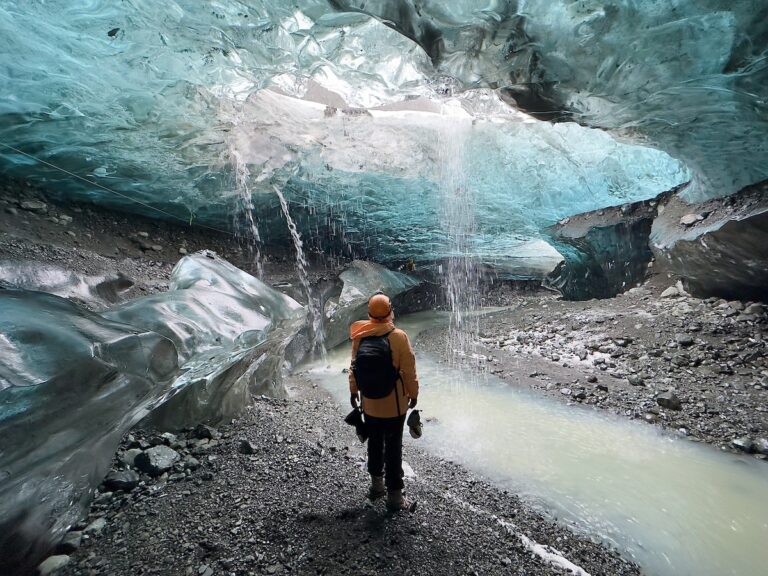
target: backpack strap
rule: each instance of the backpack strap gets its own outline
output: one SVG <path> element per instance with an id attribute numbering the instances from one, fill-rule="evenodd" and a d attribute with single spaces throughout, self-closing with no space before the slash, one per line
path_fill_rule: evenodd
<path id="1" fill-rule="evenodd" d="M 402 378 L 399 371 L 399 366 L 398 371 L 397 377 L 395 381 L 394 392 L 394 397 L 395 399 L 398 418 L 402 415 L 399 402 L 399 392 L 397 388 L 399 381 L 402 385 Z M 387 339 L 389 344 L 389 335 L 397 328 L 394 328 L 388 332 L 384 335 Z M 390 352 L 391 350 L 391 344 L 390 346 Z"/>

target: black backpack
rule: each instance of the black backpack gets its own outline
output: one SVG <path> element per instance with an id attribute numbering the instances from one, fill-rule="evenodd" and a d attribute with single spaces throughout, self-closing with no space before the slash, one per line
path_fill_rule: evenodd
<path id="1" fill-rule="evenodd" d="M 357 385 L 363 396 L 370 399 L 379 399 L 388 396 L 394 388 L 399 375 L 398 370 L 393 366 L 391 349 L 388 338 L 391 331 L 381 336 L 369 336 L 361 339 L 355 359 L 353 371 Z"/>

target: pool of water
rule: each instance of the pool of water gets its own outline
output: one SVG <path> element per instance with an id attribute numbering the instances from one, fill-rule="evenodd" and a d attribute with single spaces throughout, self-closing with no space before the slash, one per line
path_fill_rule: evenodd
<path id="1" fill-rule="evenodd" d="M 434 418 L 424 426 L 424 436 L 417 442 L 432 453 L 457 462 L 484 475 L 583 532 L 600 537 L 640 564 L 646 574 L 661 576 L 757 576 L 768 573 L 768 465 L 748 457 L 735 455 L 668 434 L 646 424 L 627 421 L 597 410 L 570 406 L 515 389 L 493 376 L 478 377 L 470 371 L 439 364 L 427 354 L 417 354 L 417 367 L 421 384 L 419 403 L 423 418 Z M 331 351 L 326 362 L 308 366 L 313 377 L 344 404 L 348 404 L 346 375 L 340 371 L 349 364 L 349 345 Z M 445 315 L 423 312 L 397 321 L 414 338 L 417 332 L 445 322 Z M 406 433 L 406 444 L 413 441 Z"/>

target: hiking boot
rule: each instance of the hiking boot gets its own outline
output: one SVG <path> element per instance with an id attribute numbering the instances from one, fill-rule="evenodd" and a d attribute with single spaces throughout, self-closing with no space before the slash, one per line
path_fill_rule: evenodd
<path id="1" fill-rule="evenodd" d="M 406 510 L 412 512 L 416 509 L 416 502 L 411 502 L 405 498 L 401 490 L 391 490 L 387 492 L 387 499 L 386 506 L 388 511 L 393 512 L 397 512 L 402 510 Z"/>
<path id="2" fill-rule="evenodd" d="M 374 501 L 386 495 L 387 493 L 384 482 L 384 477 L 371 475 L 371 485 L 369 489 L 368 498 L 369 500 Z"/>

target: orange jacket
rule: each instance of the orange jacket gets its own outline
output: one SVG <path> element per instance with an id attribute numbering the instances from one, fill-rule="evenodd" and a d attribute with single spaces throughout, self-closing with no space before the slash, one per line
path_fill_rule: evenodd
<path id="1" fill-rule="evenodd" d="M 354 322 L 350 329 L 350 336 L 353 341 L 352 352 L 352 362 L 349 372 L 349 385 L 351 394 L 357 394 L 359 390 L 356 383 L 354 373 L 354 363 L 361 339 L 368 336 L 380 336 L 390 332 L 388 339 L 392 355 L 393 365 L 399 371 L 400 377 L 396 383 L 395 389 L 386 397 L 379 399 L 362 398 L 362 406 L 365 414 L 379 418 L 392 418 L 404 415 L 407 411 L 409 399 L 414 399 L 418 397 L 419 387 L 418 378 L 416 373 L 414 353 L 407 335 L 403 330 L 396 329 L 392 321 L 384 321 L 369 320 Z"/>

